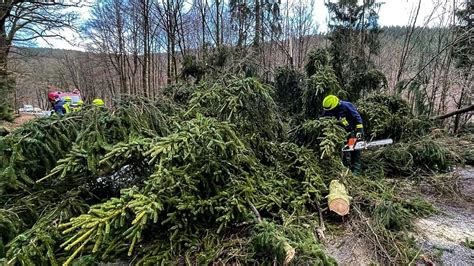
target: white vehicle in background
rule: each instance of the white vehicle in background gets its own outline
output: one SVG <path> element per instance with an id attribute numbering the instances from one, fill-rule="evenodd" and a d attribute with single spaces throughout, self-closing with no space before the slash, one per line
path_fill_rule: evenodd
<path id="1" fill-rule="evenodd" d="M 38 117 L 48 117 L 52 115 L 52 111 L 43 111 L 33 114 Z"/>
<path id="2" fill-rule="evenodd" d="M 28 105 L 24 104 L 22 108 L 18 109 L 21 114 L 32 115 L 38 117 L 47 117 L 51 115 L 50 111 L 45 111 L 40 108 L 36 107 L 33 107 L 33 105 Z"/>
<path id="3" fill-rule="evenodd" d="M 23 105 L 23 107 L 19 109 L 19 112 L 22 113 L 30 113 L 34 112 L 34 108 L 33 105 Z"/>
<path id="4" fill-rule="evenodd" d="M 79 90 L 75 89 L 71 92 L 64 92 L 58 91 L 56 87 L 50 85 L 49 88 L 55 90 L 48 93 L 48 98 L 51 104 L 56 98 L 60 98 L 63 102 L 67 97 L 71 98 L 71 107 L 77 106 L 78 101 L 82 101 L 82 97 Z M 18 109 L 20 113 L 26 115 L 32 115 L 36 117 L 48 117 L 52 115 L 53 111 L 51 110 L 43 110 L 30 104 L 24 104 L 22 108 Z"/>

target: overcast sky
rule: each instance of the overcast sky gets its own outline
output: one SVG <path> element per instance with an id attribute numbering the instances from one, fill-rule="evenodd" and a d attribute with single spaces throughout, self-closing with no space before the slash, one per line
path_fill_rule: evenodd
<path id="1" fill-rule="evenodd" d="M 386 0 L 377 2 L 385 2 L 380 9 L 379 16 L 380 16 L 379 23 L 382 26 L 397 25 L 406 25 L 408 22 L 410 17 L 410 13 L 418 4 L 418 0 Z M 83 50 L 79 39 L 76 34 L 69 30 L 65 30 L 62 35 L 72 43 L 59 39 L 54 39 L 50 38 L 46 42 L 42 40 L 38 41 L 38 45 L 42 47 L 49 47 L 61 49 L 66 49 Z M 435 7 L 439 5 L 434 3 L 451 3 L 451 1 L 445 0 L 422 0 L 421 3 L 418 25 L 423 25 L 427 20 Z M 324 4 L 325 0 L 315 0 L 315 12 L 314 16 L 315 20 L 319 25 L 319 31 L 326 31 L 327 28 L 328 14 L 327 10 Z M 83 20 L 87 19 L 91 7 L 83 7 L 77 9 Z M 439 7 L 436 10 L 436 15 L 431 18 L 431 25 L 435 24 L 439 15 L 446 12 Z M 88 4 L 96 0 L 87 0 Z"/>

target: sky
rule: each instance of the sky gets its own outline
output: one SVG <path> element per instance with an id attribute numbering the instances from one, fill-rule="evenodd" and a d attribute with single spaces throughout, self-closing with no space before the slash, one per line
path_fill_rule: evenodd
<path id="1" fill-rule="evenodd" d="M 418 0 L 380 0 L 376 2 L 381 2 L 385 3 L 381 6 L 379 14 L 379 23 L 381 26 L 402 25 L 407 25 L 410 18 L 410 12 L 415 9 L 418 4 Z M 38 46 L 43 47 L 50 47 L 60 49 L 83 50 L 79 36 L 71 30 L 64 30 L 63 35 L 68 41 L 60 39 L 51 38 L 47 39 L 47 42 L 43 40 L 38 40 Z M 315 20 L 319 26 L 319 31 L 323 32 L 327 30 L 328 18 L 328 13 L 324 3 L 326 0 L 315 0 L 314 16 Z M 443 3 L 448 0 L 421 0 L 421 5 L 419 15 L 418 25 L 421 26 L 427 21 L 436 5 L 435 2 L 439 2 Z M 90 4 L 101 0 L 86 0 L 83 2 L 87 2 L 87 6 L 75 9 L 79 13 L 82 20 L 86 20 L 88 18 L 90 10 Z M 430 25 L 436 22 L 437 15 L 444 13 L 441 8 L 437 8 L 436 15 L 432 17 Z"/>

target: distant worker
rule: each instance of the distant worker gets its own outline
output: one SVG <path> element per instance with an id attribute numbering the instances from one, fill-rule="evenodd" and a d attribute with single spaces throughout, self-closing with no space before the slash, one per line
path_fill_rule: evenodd
<path id="1" fill-rule="evenodd" d="M 104 108 L 105 106 L 105 104 L 103 100 L 98 98 L 97 98 L 95 99 L 94 99 L 92 103 L 93 103 L 93 105 L 97 107 Z"/>
<path id="2" fill-rule="evenodd" d="M 65 101 L 64 108 L 66 112 L 66 114 L 69 113 L 71 113 L 72 109 L 72 98 L 70 96 L 66 96 L 64 99 Z"/>
<path id="3" fill-rule="evenodd" d="M 57 92 L 50 92 L 48 95 L 48 99 L 52 106 L 52 109 L 54 113 L 60 116 L 63 116 L 66 112 L 65 107 L 64 109 L 65 101 L 61 100 L 60 96 L 58 95 L 61 93 Z"/>
<path id="4" fill-rule="evenodd" d="M 351 103 L 347 101 L 340 100 L 337 96 L 333 95 L 329 95 L 323 99 L 323 110 L 324 108 L 323 116 L 329 116 L 334 117 L 340 121 L 346 130 L 349 134 L 348 138 L 356 138 L 361 141 L 364 137 L 363 121 L 361 117 L 355 106 Z M 361 162 L 360 151 L 356 150 L 348 153 L 350 158 L 350 162 L 346 162 L 350 165 L 350 168 L 354 175 L 360 175 L 361 171 Z"/>
<path id="5" fill-rule="evenodd" d="M 77 112 L 80 111 L 83 105 L 83 101 L 81 100 L 80 100 L 76 102 L 72 110 L 73 112 Z"/>

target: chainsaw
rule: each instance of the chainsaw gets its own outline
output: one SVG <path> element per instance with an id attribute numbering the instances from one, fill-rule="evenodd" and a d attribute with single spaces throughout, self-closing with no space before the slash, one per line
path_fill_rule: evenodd
<path id="1" fill-rule="evenodd" d="M 344 152 L 348 152 L 357 150 L 361 150 L 368 149 L 379 146 L 388 145 L 393 143 L 393 139 L 386 139 L 368 142 L 354 138 L 349 138 L 347 143 L 342 150 Z"/>

